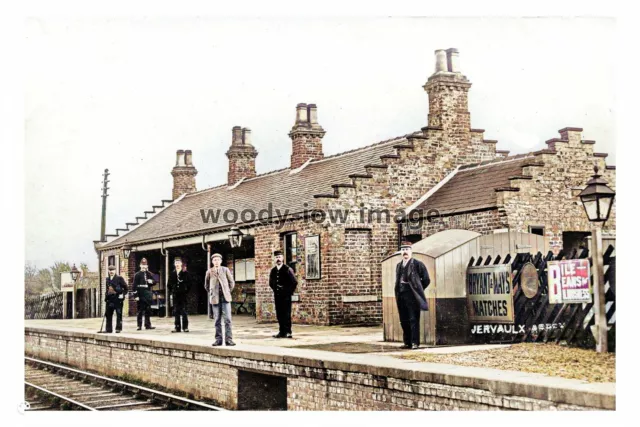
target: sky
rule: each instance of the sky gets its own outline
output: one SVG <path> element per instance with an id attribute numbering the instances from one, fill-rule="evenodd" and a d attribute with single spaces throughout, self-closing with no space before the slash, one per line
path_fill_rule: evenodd
<path id="1" fill-rule="evenodd" d="M 545 148 L 544 141 L 558 136 L 557 130 L 569 126 L 584 128 L 583 138 L 596 140 L 595 151 L 609 153 L 607 164 L 616 164 L 616 135 L 614 77 L 616 70 L 615 20 L 610 18 L 232 18 L 178 17 L 154 18 L 85 18 L 31 17 L 25 23 L 25 196 L 26 260 L 41 268 L 60 260 L 97 267 L 97 256 L 92 246 L 100 232 L 102 172 L 108 167 L 111 179 L 107 209 L 107 234 L 126 224 L 163 199 L 170 199 L 176 149 L 192 149 L 198 190 L 225 183 L 228 163 L 225 153 L 231 142 L 232 126 L 251 127 L 258 174 L 289 166 L 291 145 L 288 134 L 294 122 L 296 103 L 317 103 L 318 118 L 327 133 L 323 140 L 324 154 L 329 155 L 415 131 L 427 124 L 428 102 L 422 86 L 434 70 L 434 49 L 459 48 L 461 72 L 472 82 L 469 97 L 472 127 L 485 129 L 485 138 L 498 140 L 497 149 L 510 150 L 512 154 Z"/>

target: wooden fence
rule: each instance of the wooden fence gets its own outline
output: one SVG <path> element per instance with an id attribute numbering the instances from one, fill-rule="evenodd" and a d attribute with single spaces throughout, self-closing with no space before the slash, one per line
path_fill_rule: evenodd
<path id="1" fill-rule="evenodd" d="M 25 319 L 63 319 L 63 292 L 55 292 L 48 294 L 25 298 Z"/>
<path id="2" fill-rule="evenodd" d="M 514 325 L 524 325 L 525 334 L 492 334 L 489 341 L 486 335 L 475 336 L 473 341 L 494 342 L 549 342 L 560 343 L 587 348 L 595 348 L 595 339 L 591 329 L 595 322 L 593 303 L 577 303 L 549 304 L 549 296 L 547 278 L 547 263 L 553 260 L 589 258 L 588 249 L 582 249 L 581 251 L 575 250 L 567 254 L 561 251 L 556 257 L 549 251 L 545 257 L 539 252 L 535 255 L 528 253 L 518 253 L 512 261 L 509 254 L 502 260 L 498 255 L 493 261 L 489 255 L 485 260 L 481 256 L 477 259 L 471 258 L 468 265 L 473 266 L 505 264 L 511 263 L 513 275 L 514 309 Z M 609 329 L 608 333 L 609 351 L 615 351 L 615 248 L 610 244 L 604 254 L 605 284 L 605 298 L 606 316 Z M 532 262 L 538 272 L 539 286 L 538 293 L 529 299 L 520 288 L 520 269 L 528 262 Z M 590 266 L 594 263 L 589 257 Z"/>

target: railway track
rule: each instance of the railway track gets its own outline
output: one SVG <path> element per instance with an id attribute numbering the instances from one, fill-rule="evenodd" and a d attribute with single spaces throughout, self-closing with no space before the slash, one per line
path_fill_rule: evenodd
<path id="1" fill-rule="evenodd" d="M 75 409 L 94 411 L 117 411 L 140 410 L 146 411 L 163 410 L 193 410 L 222 411 L 226 409 L 160 391 L 83 371 L 41 360 L 25 357 L 25 387 L 38 391 L 40 395 L 53 397 L 60 402 L 64 402 Z M 55 410 L 56 406 L 49 403 L 49 399 L 37 398 L 29 403 L 28 411 L 49 410 Z"/>

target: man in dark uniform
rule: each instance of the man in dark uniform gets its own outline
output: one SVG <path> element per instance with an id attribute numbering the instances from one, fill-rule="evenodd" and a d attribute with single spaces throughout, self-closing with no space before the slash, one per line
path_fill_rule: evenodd
<path id="1" fill-rule="evenodd" d="M 400 248 L 403 260 L 396 266 L 395 294 L 403 335 L 404 346 L 401 348 L 416 349 L 419 347 L 420 339 L 419 335 L 420 327 L 420 310 L 428 311 L 428 305 L 424 291 L 430 282 L 429 274 L 425 265 L 419 260 L 412 258 L 411 242 L 403 242 Z"/>
<path id="2" fill-rule="evenodd" d="M 168 290 L 172 293 L 173 300 L 175 323 L 175 329 L 171 332 L 189 332 L 188 325 L 188 320 L 186 308 L 186 301 L 192 282 L 190 274 L 185 270 L 183 270 L 183 265 L 180 257 L 175 257 L 174 262 L 175 270 L 170 273 L 168 280 Z M 182 326 L 180 321 L 182 317 Z"/>
<path id="3" fill-rule="evenodd" d="M 291 315 L 292 297 L 297 285 L 297 280 L 292 268 L 284 264 L 284 259 L 282 251 L 274 251 L 276 266 L 271 269 L 269 280 L 269 285 L 274 293 L 274 297 L 276 313 L 279 325 L 279 332 L 272 337 L 276 338 L 292 338 L 291 321 Z"/>
<path id="4" fill-rule="evenodd" d="M 157 283 L 152 273 L 148 270 L 148 266 L 146 258 L 142 258 L 140 265 L 140 270 L 135 274 L 133 282 L 133 290 L 138 307 L 137 314 L 137 330 L 142 330 L 142 319 L 144 314 L 145 322 L 144 320 L 145 329 L 154 329 L 156 328 L 151 326 L 150 317 L 150 307 L 152 304 L 152 294 L 151 287 Z"/>
<path id="5" fill-rule="evenodd" d="M 124 299 L 124 295 L 127 293 L 127 284 L 123 277 L 115 274 L 116 268 L 113 264 L 108 267 L 108 275 L 106 279 L 106 294 L 105 298 L 106 306 L 106 330 L 102 333 L 112 333 L 112 318 L 115 310 L 116 315 L 116 333 L 120 333 L 122 329 L 122 311 Z"/>

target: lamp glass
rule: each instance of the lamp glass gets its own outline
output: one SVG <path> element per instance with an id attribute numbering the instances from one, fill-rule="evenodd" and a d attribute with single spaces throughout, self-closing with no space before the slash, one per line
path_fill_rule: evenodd
<path id="1" fill-rule="evenodd" d="M 598 221 L 598 201 L 595 195 L 589 196 L 582 196 L 582 202 L 589 220 L 590 221 Z"/>
<path id="2" fill-rule="evenodd" d="M 599 211 L 600 219 L 601 221 L 605 221 L 608 219 L 613 199 L 610 197 L 600 197 L 598 201 L 599 207 Z"/>
<path id="3" fill-rule="evenodd" d="M 231 230 L 228 236 L 229 238 L 230 244 L 232 248 L 240 247 L 242 242 L 243 233 L 240 231 L 238 227 L 234 226 Z"/>

